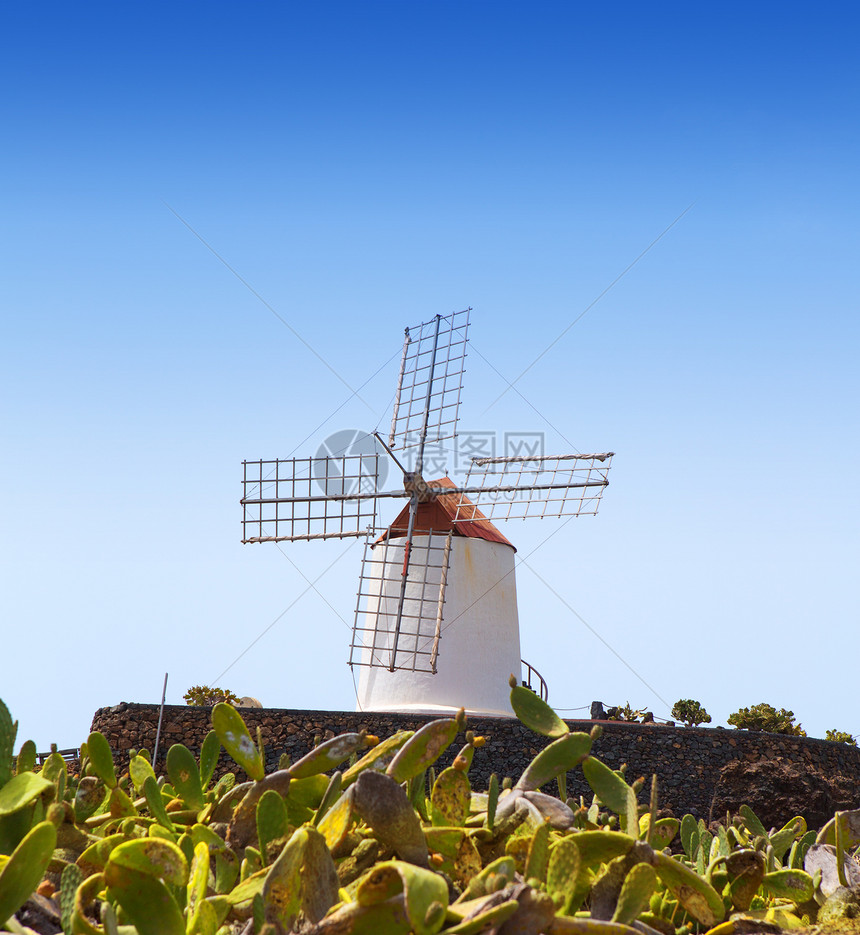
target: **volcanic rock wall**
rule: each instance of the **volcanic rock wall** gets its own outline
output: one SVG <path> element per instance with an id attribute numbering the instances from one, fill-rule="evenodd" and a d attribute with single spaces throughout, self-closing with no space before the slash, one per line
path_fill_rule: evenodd
<path id="1" fill-rule="evenodd" d="M 860 748 L 828 741 L 730 729 L 667 727 L 662 725 L 600 722 L 604 732 L 594 745 L 594 754 L 614 769 L 627 762 L 627 780 L 658 774 L 661 805 L 679 816 L 687 812 L 707 820 L 718 819 L 746 802 L 756 811 L 768 827 L 781 824 L 800 813 L 812 827 L 818 827 L 838 809 L 860 807 Z M 315 738 L 324 740 L 339 733 L 363 729 L 382 738 L 402 729 L 416 730 L 432 718 L 410 715 L 276 709 L 244 708 L 240 710 L 253 736 L 260 726 L 266 753 L 267 772 L 276 769 L 280 755 L 287 752 L 293 762 L 313 747 Z M 486 745 L 476 752 L 470 774 L 474 788 L 485 789 L 491 773 L 516 778 L 549 741 L 528 730 L 513 718 L 468 718 L 467 728 L 486 737 Z M 103 732 L 118 755 L 132 748 L 154 749 L 159 706 L 124 703 L 96 711 L 91 728 Z M 211 725 L 209 708 L 166 705 L 159 748 L 159 761 L 173 743 L 183 743 L 196 753 Z M 568 774 L 568 794 L 591 800 L 591 792 L 578 769 Z M 590 731 L 594 721 L 567 721 L 572 730 Z M 460 745 L 457 741 L 440 760 L 440 766 L 449 765 Z M 237 769 L 224 753 L 218 770 Z"/>

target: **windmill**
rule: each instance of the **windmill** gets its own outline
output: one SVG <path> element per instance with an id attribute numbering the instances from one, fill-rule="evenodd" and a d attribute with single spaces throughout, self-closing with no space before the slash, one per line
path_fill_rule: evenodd
<path id="1" fill-rule="evenodd" d="M 596 514 L 604 490 L 613 453 L 513 456 L 472 459 L 462 486 L 446 477 L 425 481 L 428 450 L 456 438 L 469 323 L 469 309 L 406 329 L 388 443 L 377 434 L 347 434 L 335 450 L 323 449 L 313 458 L 243 461 L 243 543 L 365 537 L 365 544 L 348 663 L 359 669 L 358 706 L 360 710 L 441 712 L 464 707 L 474 714 L 509 715 L 507 678 L 521 670 L 513 546 L 492 521 Z M 380 509 L 389 500 L 407 500 L 394 522 L 380 527 Z M 404 480 L 401 489 L 381 490 L 390 462 L 397 466 Z"/>

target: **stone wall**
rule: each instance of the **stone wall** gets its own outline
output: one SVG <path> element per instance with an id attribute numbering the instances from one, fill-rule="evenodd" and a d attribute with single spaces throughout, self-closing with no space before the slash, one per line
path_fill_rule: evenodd
<path id="1" fill-rule="evenodd" d="M 627 779 L 658 774 L 661 805 L 679 816 L 687 812 L 707 820 L 715 819 L 747 802 L 769 827 L 802 813 L 812 828 L 819 826 L 837 809 L 860 807 L 860 748 L 829 741 L 726 729 L 670 727 L 661 725 L 600 722 L 604 732 L 594 745 L 594 754 L 613 768 L 628 763 Z M 343 732 L 364 729 L 382 738 L 402 729 L 417 729 L 432 718 L 413 715 L 245 708 L 240 710 L 253 736 L 260 726 L 266 751 L 267 771 L 276 770 L 279 757 L 285 751 L 294 761 L 313 747 L 315 737 L 325 739 Z M 513 718 L 469 718 L 467 727 L 488 740 L 476 753 L 470 774 L 475 788 L 485 788 L 491 773 L 516 778 L 549 741 L 527 729 Z M 96 711 L 91 728 L 103 732 L 116 753 L 138 748 L 154 749 L 159 706 L 124 703 Z M 166 705 L 160 743 L 159 760 L 173 743 L 182 743 L 196 752 L 211 726 L 209 708 Z M 568 794 L 592 798 L 579 770 L 568 774 Z M 595 721 L 567 721 L 572 730 L 590 731 Z M 460 745 L 455 742 L 438 763 L 448 766 Z M 224 753 L 219 769 L 236 769 Z"/>

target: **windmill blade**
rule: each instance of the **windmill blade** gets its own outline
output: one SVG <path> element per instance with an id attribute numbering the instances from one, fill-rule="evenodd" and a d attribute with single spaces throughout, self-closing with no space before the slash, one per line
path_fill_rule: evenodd
<path id="1" fill-rule="evenodd" d="M 407 327 L 389 438 L 389 447 L 416 451 L 416 461 L 413 470 L 421 472 L 425 445 L 431 445 L 456 436 L 463 379 L 470 308 L 447 316 L 440 316 L 412 328 Z"/>
<path id="2" fill-rule="evenodd" d="M 596 514 L 604 491 L 608 483 L 608 473 L 614 453 L 473 459 L 464 484 L 457 491 L 460 495 L 454 522 L 469 522 L 482 519 L 498 520 L 587 515 Z"/>
<path id="3" fill-rule="evenodd" d="M 409 580 L 409 571 L 412 551 L 415 521 L 418 509 L 418 492 L 413 492 L 410 497 L 407 534 L 404 546 L 404 554 L 401 575 L 400 590 L 394 630 L 391 641 L 389 670 L 393 672 L 396 668 L 396 660 L 404 608 Z"/>
<path id="4" fill-rule="evenodd" d="M 383 497 L 404 497 L 404 491 L 379 492 L 380 460 L 378 452 L 336 457 L 243 461 L 243 543 L 339 538 L 365 535 L 368 528 L 376 525 L 378 498 Z"/>
<path id="5" fill-rule="evenodd" d="M 412 560 L 406 561 L 406 539 L 369 537 L 366 543 L 359 585 L 350 651 L 349 664 L 396 670 L 424 671 L 435 674 L 439 650 L 452 535 L 450 531 L 439 533 L 423 531 L 413 537 L 410 550 Z M 404 564 L 407 572 L 405 594 L 403 594 Z"/>

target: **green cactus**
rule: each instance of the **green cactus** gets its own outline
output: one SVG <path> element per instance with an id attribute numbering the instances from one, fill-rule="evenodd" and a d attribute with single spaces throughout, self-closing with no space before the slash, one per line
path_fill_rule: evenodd
<path id="1" fill-rule="evenodd" d="M 689 914 L 701 924 L 710 927 L 722 921 L 725 915 L 725 908 L 721 897 L 708 882 L 683 864 L 660 852 L 653 852 L 653 865 L 660 880 L 668 889 Z"/>
<path id="2" fill-rule="evenodd" d="M 166 767 L 170 781 L 180 798 L 181 797 L 187 808 L 199 810 L 205 803 L 202 783 L 196 759 L 189 749 L 181 744 L 173 744 L 168 751 L 166 759 Z"/>
<path id="3" fill-rule="evenodd" d="M 256 812 L 257 833 L 263 865 L 266 866 L 269 862 L 267 857 L 269 845 L 286 835 L 288 826 L 287 811 L 283 798 L 275 791 L 270 789 L 264 792 L 257 803 Z"/>
<path id="4" fill-rule="evenodd" d="M 834 815 L 835 831 L 835 841 L 836 863 L 839 883 L 841 887 L 848 887 L 849 883 L 847 877 L 845 866 L 845 857 L 846 845 L 845 824 L 842 818 L 842 814 L 838 812 Z"/>
<path id="5" fill-rule="evenodd" d="M 431 790 L 436 781 L 435 771 L 431 767 L 413 776 L 407 783 L 407 791 L 409 799 L 419 816 L 422 822 L 430 822 L 431 816 L 428 807 L 427 791 L 428 787 L 428 777 L 431 781 Z"/>
<path id="6" fill-rule="evenodd" d="M 145 780 L 150 776 L 155 781 L 156 775 L 149 761 L 139 754 L 134 756 L 130 759 L 129 768 L 130 777 L 134 788 L 136 792 L 140 793 L 143 788 Z"/>
<path id="7" fill-rule="evenodd" d="M 728 905 L 743 912 L 735 924 L 795 926 L 807 908 L 817 880 L 804 870 L 805 855 L 813 843 L 834 844 L 843 855 L 860 845 L 860 811 L 840 813 L 816 835 L 799 816 L 771 833 L 747 807 L 736 825 L 712 830 L 692 817 L 658 820 L 655 781 L 647 810 L 635 802 L 642 780 L 632 783 L 591 755 L 592 736 L 566 732 L 537 755 L 515 785 L 507 780 L 501 800 L 495 775 L 486 794 L 472 793 L 467 773 L 482 740 L 469 733 L 452 766 L 434 775 L 433 764 L 462 728 L 463 717 L 431 722 L 423 732 L 402 732 L 357 757 L 360 733 L 320 743 L 307 756 L 269 776 L 262 775 L 261 740 L 254 743 L 239 714 L 220 710 L 197 758 L 181 744 L 171 747 L 165 760 L 169 782 L 157 777 L 145 753 L 132 754 L 122 776 L 104 737 L 91 733 L 82 755 L 82 778 L 70 776 L 63 758 L 53 752 L 39 773 L 32 771 L 33 744 L 24 744 L 16 762 L 7 748 L 9 776 L 0 788 L 0 904 L 13 891 L 12 914 L 46 874 L 59 886 L 58 907 L 64 931 L 116 935 L 131 923 L 140 934 L 211 935 L 254 919 L 260 935 L 317 928 L 369 935 L 412 932 L 473 935 L 493 926 L 509 931 L 545 931 L 554 935 L 641 935 L 642 926 L 683 935 L 718 924 Z M 592 806 L 543 794 L 538 788 L 579 765 L 596 794 Z M 228 751 L 253 778 L 237 786 L 231 773 L 212 784 L 222 737 L 230 733 Z M 685 855 L 679 859 L 662 852 L 679 832 Z M 344 774 L 324 775 L 345 759 L 352 760 Z M 450 906 L 448 881 L 463 893 Z M 8 928 L 23 930 L 12 918 Z"/>
<path id="8" fill-rule="evenodd" d="M 767 838 L 767 832 L 764 826 L 760 820 L 749 806 L 745 805 L 741 805 L 739 811 L 740 816 L 742 817 L 745 825 L 753 837 L 762 837 Z"/>
<path id="9" fill-rule="evenodd" d="M 463 902 L 495 893 L 504 888 L 513 882 L 516 870 L 514 858 L 508 856 L 502 856 L 491 862 L 471 878 L 458 902 Z"/>
<path id="10" fill-rule="evenodd" d="M 354 787 L 353 806 L 384 846 L 391 847 L 400 858 L 424 867 L 428 866 L 428 854 L 426 842 L 420 821 L 401 786 L 390 775 L 366 770 L 358 778 Z"/>
<path id="11" fill-rule="evenodd" d="M 295 831 L 266 876 L 262 888 L 263 904 L 266 909 L 266 922 L 276 922 L 286 931 L 291 928 L 301 908 L 302 870 L 303 859 L 308 839 L 308 829 L 300 828 Z"/>
<path id="12" fill-rule="evenodd" d="M 806 903 L 813 898 L 815 888 L 812 877 L 804 871 L 799 869 L 782 869 L 763 875 L 762 886 L 765 891 L 776 898 L 790 900 L 798 904 Z"/>
<path id="13" fill-rule="evenodd" d="M 305 923 L 314 924 L 319 923 L 340 899 L 338 878 L 336 866 L 323 836 L 311 827 L 307 827 L 307 839 L 302 866 L 302 901 L 301 914 Z"/>
<path id="14" fill-rule="evenodd" d="M 222 702 L 215 705 L 212 711 L 212 720 L 213 728 L 220 743 L 231 757 L 247 774 L 253 780 L 261 780 L 265 774 L 265 767 L 263 757 L 258 747 L 254 742 L 242 718 L 231 705 Z"/>
<path id="15" fill-rule="evenodd" d="M 399 731 L 375 745 L 361 758 L 343 773 L 343 784 L 345 788 L 355 781 L 360 773 L 367 769 L 385 770 L 394 756 L 410 738 L 414 735 L 414 731 L 405 731 Z"/>
<path id="16" fill-rule="evenodd" d="M 75 864 L 67 864 L 62 871 L 58 899 L 60 910 L 61 927 L 64 933 L 71 933 L 71 922 L 75 901 L 75 896 L 79 886 L 83 883 L 84 875 L 81 869 Z"/>
<path id="17" fill-rule="evenodd" d="M 22 772 L 9 780 L 0 790 L 0 817 L 11 815 L 26 808 L 42 797 L 54 792 L 54 784 L 39 774 L 30 772 Z"/>
<path id="18" fill-rule="evenodd" d="M 577 832 L 574 837 L 583 867 L 592 870 L 597 868 L 602 864 L 629 853 L 635 842 L 634 838 L 621 832 L 604 830 Z"/>
<path id="19" fill-rule="evenodd" d="M 495 816 L 498 801 L 499 791 L 498 777 L 494 772 L 489 778 L 486 818 L 486 826 L 491 832 L 494 826 Z"/>
<path id="20" fill-rule="evenodd" d="M 191 918 L 198 913 L 199 906 L 205 900 L 208 890 L 210 866 L 210 853 L 208 844 L 204 841 L 198 841 L 194 846 L 193 856 L 190 866 L 188 882 L 186 888 L 186 906 L 189 918 L 189 928 L 191 924 Z"/>
<path id="21" fill-rule="evenodd" d="M 844 845 L 849 851 L 860 847 L 860 809 L 838 812 L 841 821 Z M 835 831 L 836 827 L 836 814 L 820 830 L 816 836 L 814 843 L 836 845 Z"/>
<path id="22" fill-rule="evenodd" d="M 300 828 L 295 831 L 266 876 L 261 892 L 266 922 L 277 926 L 279 931 L 291 928 L 300 911 L 308 923 L 317 923 L 337 901 L 337 879 L 333 863 L 323 837 L 311 828 Z"/>
<path id="23" fill-rule="evenodd" d="M 493 901 L 493 897 L 487 897 L 469 903 L 457 904 L 448 908 L 448 916 L 456 920 L 456 924 L 445 928 L 446 935 L 479 935 L 489 930 L 500 931 L 503 925 L 519 908 L 519 903 L 514 899 L 509 900 L 499 903 Z"/>
<path id="24" fill-rule="evenodd" d="M 588 891 L 587 877 L 575 836 L 563 838 L 555 843 L 550 851 L 546 875 L 547 890 L 561 916 L 572 916 L 579 908 Z"/>
<path id="25" fill-rule="evenodd" d="M 42 766 L 41 773 L 42 777 L 55 784 L 62 782 L 64 788 L 68 776 L 68 770 L 66 762 L 60 754 L 55 749 L 56 745 L 52 745 L 52 751 L 45 760 Z M 57 801 L 62 800 L 64 789 L 58 789 Z"/>
<path id="26" fill-rule="evenodd" d="M 0 699 L 0 789 L 10 780 L 14 772 L 13 765 L 14 747 L 18 729 L 18 721 L 13 721 L 7 706 Z"/>
<path id="27" fill-rule="evenodd" d="M 290 775 L 295 779 L 301 779 L 321 774 L 340 765 L 354 753 L 359 750 L 375 744 L 376 738 L 370 738 L 365 731 L 358 733 L 348 733 L 333 738 L 320 744 L 299 760 L 292 764 L 289 768 Z"/>
<path id="28" fill-rule="evenodd" d="M 461 749 L 455 758 L 454 762 L 458 768 L 468 771 L 472 764 L 476 748 L 482 747 L 485 743 L 485 737 L 476 737 L 471 730 L 466 732 L 466 743 Z"/>
<path id="29" fill-rule="evenodd" d="M 468 778 L 464 771 L 450 767 L 441 772 L 434 782 L 431 794 L 431 821 L 435 826 L 462 826 L 468 817 L 471 798 L 471 790 Z"/>
<path id="30" fill-rule="evenodd" d="M 233 890 L 239 877 L 240 870 L 238 857 L 230 848 L 215 853 L 215 869 L 214 888 L 216 894 L 226 894 Z"/>
<path id="31" fill-rule="evenodd" d="M 700 820 L 699 835 L 699 849 L 696 856 L 696 869 L 700 876 L 704 876 L 708 865 L 711 859 L 711 853 L 714 840 L 714 836 L 710 832 L 705 825 L 703 820 Z"/>
<path id="32" fill-rule="evenodd" d="M 680 823 L 678 819 L 669 817 L 657 820 L 651 827 L 650 814 L 641 816 L 640 823 L 640 838 L 645 839 L 654 849 L 661 850 L 669 846 L 678 834 Z"/>
<path id="33" fill-rule="evenodd" d="M 111 853 L 114 848 L 125 841 L 126 837 L 121 832 L 97 839 L 85 849 L 78 859 L 77 864 L 81 869 L 90 874 L 103 870 Z"/>
<path id="34" fill-rule="evenodd" d="M 408 780 L 433 764 L 450 745 L 465 724 L 465 715 L 462 708 L 456 718 L 435 720 L 426 724 L 405 742 L 392 759 L 385 773 L 398 783 Z"/>
<path id="35" fill-rule="evenodd" d="M 582 763 L 583 773 L 589 785 L 600 800 L 623 819 L 624 827 L 628 834 L 639 834 L 638 810 L 634 791 L 617 772 L 612 770 L 596 758 L 589 756 Z"/>
<path id="36" fill-rule="evenodd" d="M 530 842 L 525 865 L 524 877 L 528 880 L 536 880 L 543 884 L 547 882 L 547 877 L 549 857 L 549 842 L 550 826 L 548 822 L 544 822 L 536 830 Z"/>
<path id="37" fill-rule="evenodd" d="M 797 816 L 785 824 L 780 830 L 768 835 L 768 841 L 773 850 L 775 858 L 779 861 L 783 860 L 787 852 L 795 842 L 807 832 L 806 820 L 801 816 Z"/>
<path id="38" fill-rule="evenodd" d="M 145 777 L 142 788 L 151 816 L 163 827 L 169 832 L 173 833 L 177 830 L 169 817 L 166 810 L 161 791 L 154 776 L 150 775 Z"/>
<path id="39" fill-rule="evenodd" d="M 448 904 L 448 889 L 443 879 L 433 872 L 402 861 L 390 861 L 379 864 L 361 880 L 356 891 L 358 906 L 371 907 L 386 901 L 402 892 L 407 918 L 411 931 L 417 935 L 434 935 L 442 928 Z"/>
<path id="40" fill-rule="evenodd" d="M 5 862 L 0 863 L 0 924 L 7 921 L 27 900 L 42 878 L 51 859 L 57 840 L 56 827 L 50 822 L 44 821 L 32 828 L 23 838 Z"/>
<path id="41" fill-rule="evenodd" d="M 353 803 L 356 789 L 351 785 L 327 811 L 318 824 L 318 829 L 323 835 L 330 850 L 335 850 L 341 846 L 345 840 L 353 822 Z"/>
<path id="42" fill-rule="evenodd" d="M 328 811 L 340 797 L 343 787 L 343 778 L 341 772 L 335 771 L 332 775 L 315 811 L 313 817 L 312 824 L 317 827 Z"/>
<path id="43" fill-rule="evenodd" d="M 31 740 L 27 740 L 21 747 L 17 757 L 15 773 L 19 775 L 24 772 L 31 771 L 35 768 L 37 759 L 37 752 L 35 743 Z"/>
<path id="44" fill-rule="evenodd" d="M 751 849 L 743 849 L 731 853 L 726 859 L 725 864 L 730 884 L 730 896 L 733 907 L 740 911 L 748 910 L 761 885 L 766 873 L 766 861 L 764 855 L 759 851 Z"/>
<path id="45" fill-rule="evenodd" d="M 216 769 L 221 750 L 221 745 L 216 732 L 212 730 L 207 733 L 201 746 L 200 763 L 199 771 L 201 784 L 204 791 L 208 788 Z"/>
<path id="46" fill-rule="evenodd" d="M 108 789 L 112 789 L 117 785 L 117 781 L 112 751 L 104 735 L 96 731 L 90 734 L 87 741 L 87 755 L 95 775 L 103 782 Z"/>
<path id="47" fill-rule="evenodd" d="M 185 919 L 174 895 L 176 888 L 186 888 L 188 880 L 188 864 L 185 856 L 177 845 L 155 838 L 130 840 L 121 844 L 112 851 L 104 870 L 104 878 L 108 888 L 108 897 L 116 901 L 141 935 L 186 935 Z"/>
<path id="48" fill-rule="evenodd" d="M 524 791 L 532 791 L 537 789 L 556 778 L 560 773 L 573 769 L 587 758 L 591 750 L 592 738 L 587 734 L 578 732 L 569 734 L 551 743 L 535 756 L 516 784 L 515 788 Z"/>
<path id="49" fill-rule="evenodd" d="M 555 739 L 563 737 L 570 732 L 566 723 L 558 717 L 554 710 L 535 693 L 530 689 L 519 684 L 512 674 L 510 681 L 511 688 L 510 697 L 511 706 L 518 719 L 530 729 L 539 734 Z"/>
<path id="50" fill-rule="evenodd" d="M 117 786 L 110 790 L 108 801 L 108 808 L 110 816 L 114 819 L 131 817 L 137 815 L 137 810 L 132 801 L 122 788 Z"/>
<path id="51" fill-rule="evenodd" d="M 688 860 L 694 861 L 698 852 L 700 840 L 698 825 L 695 818 L 689 814 L 685 814 L 682 818 L 680 824 L 680 836 L 683 849 Z"/>
<path id="52" fill-rule="evenodd" d="M 650 864 L 642 862 L 634 865 L 627 874 L 624 880 L 611 921 L 619 924 L 630 925 L 649 907 L 651 898 L 657 885 L 657 875 L 654 869 Z"/>

